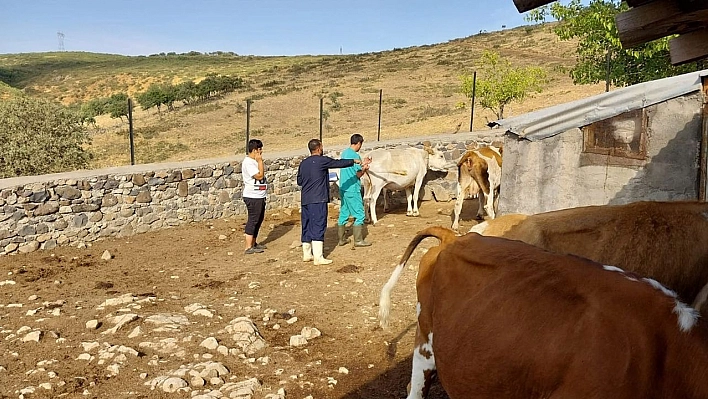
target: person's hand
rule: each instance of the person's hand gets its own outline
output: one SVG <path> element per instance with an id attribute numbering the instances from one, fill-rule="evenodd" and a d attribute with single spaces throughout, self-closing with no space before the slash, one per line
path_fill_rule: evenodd
<path id="1" fill-rule="evenodd" d="M 254 155 L 254 159 L 257 161 L 261 161 L 263 160 L 262 155 L 262 150 L 258 150 L 260 151 L 256 151 Z"/>
<path id="2" fill-rule="evenodd" d="M 369 170 L 369 164 L 366 164 L 362 166 L 362 171 L 366 171 Z"/>
<path id="3" fill-rule="evenodd" d="M 363 163 L 362 161 L 362 166 L 368 165 L 370 164 L 372 160 L 371 157 L 365 157 Z"/>

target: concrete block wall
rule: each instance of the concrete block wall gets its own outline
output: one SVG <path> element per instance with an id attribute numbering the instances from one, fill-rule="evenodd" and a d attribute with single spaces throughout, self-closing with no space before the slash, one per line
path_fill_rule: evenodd
<path id="1" fill-rule="evenodd" d="M 179 163 L 138 165 L 115 168 L 6 179 L 0 180 L 0 255 L 31 252 L 41 249 L 50 249 L 60 245 L 80 245 L 106 237 L 123 237 L 192 222 L 247 214 L 242 200 L 241 155 L 229 159 L 193 161 Z M 296 179 L 298 164 L 306 157 L 305 150 L 294 153 L 267 154 L 265 158 L 266 176 L 269 182 L 267 209 L 299 208 L 300 192 Z M 383 142 L 365 143 L 362 153 L 378 148 L 392 148 L 402 145 L 421 146 L 425 143 L 444 151 L 446 157 L 452 161 L 459 159 L 468 146 L 478 142 L 489 143 L 499 138 L 499 132 L 483 132 Z M 447 173 L 429 172 L 421 199 L 452 200 L 455 195 L 457 175 L 456 167 Z M 345 145 L 329 150 L 326 155 L 337 157 Z M 405 201 L 405 194 L 394 196 L 394 201 Z"/>

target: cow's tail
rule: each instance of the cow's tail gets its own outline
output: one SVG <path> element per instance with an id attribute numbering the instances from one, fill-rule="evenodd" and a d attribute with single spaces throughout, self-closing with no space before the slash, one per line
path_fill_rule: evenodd
<path id="1" fill-rule="evenodd" d="M 698 312 L 703 314 L 702 309 L 705 304 L 708 300 L 708 284 L 706 284 L 699 293 L 696 297 L 693 303 L 692 307 L 698 311 Z M 708 313 L 708 309 L 706 309 L 706 313 Z"/>
<path id="2" fill-rule="evenodd" d="M 395 269 L 393 273 L 381 291 L 379 305 L 379 317 L 381 328 L 387 328 L 391 304 L 391 293 L 395 285 L 404 269 L 408 260 L 421 241 L 429 237 L 434 237 L 440 240 L 442 246 L 446 246 L 457 237 L 456 233 L 452 230 L 448 228 L 440 226 L 432 226 L 421 231 L 415 236 L 409 244 L 404 253 L 399 264 Z"/>
<path id="3" fill-rule="evenodd" d="M 367 171 L 365 172 L 364 172 L 360 179 L 360 181 L 364 190 L 363 197 L 364 201 L 371 198 L 371 193 L 373 189 L 373 185 L 368 171 Z"/>

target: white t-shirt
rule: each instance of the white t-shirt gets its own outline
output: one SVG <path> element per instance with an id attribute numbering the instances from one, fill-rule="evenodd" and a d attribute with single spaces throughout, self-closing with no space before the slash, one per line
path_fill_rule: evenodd
<path id="1" fill-rule="evenodd" d="M 242 164 L 242 177 L 244 184 L 243 197 L 250 198 L 266 198 L 267 186 L 265 176 L 260 180 L 253 179 L 253 176 L 259 173 L 258 162 L 254 159 L 246 156 Z"/>

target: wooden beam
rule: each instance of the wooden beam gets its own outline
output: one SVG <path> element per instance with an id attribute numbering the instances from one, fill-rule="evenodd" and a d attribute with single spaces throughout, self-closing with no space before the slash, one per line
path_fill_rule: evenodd
<path id="1" fill-rule="evenodd" d="M 677 65 L 693 61 L 708 57 L 708 29 L 701 29 L 699 30 L 684 34 L 670 40 L 669 43 L 671 58 L 671 62 L 673 65 Z"/>
<path id="2" fill-rule="evenodd" d="M 626 48 L 637 46 L 669 35 L 685 33 L 702 28 L 708 24 L 708 2 L 681 2 L 674 0 L 657 0 L 618 14 L 615 19 L 617 26 L 621 43 Z"/>
<path id="3" fill-rule="evenodd" d="M 636 7 L 650 2 L 653 0 L 628 0 L 626 1 L 629 7 Z"/>
<path id="4" fill-rule="evenodd" d="M 700 164 L 699 167 L 699 190 L 698 197 L 699 201 L 704 202 L 706 201 L 707 188 L 708 182 L 708 77 L 703 76 L 702 79 L 703 94 L 702 117 L 703 118 L 701 140 L 699 159 Z"/>
<path id="5" fill-rule="evenodd" d="M 514 0 L 514 3 L 519 13 L 523 13 L 534 9 L 553 2 L 554 0 Z"/>

